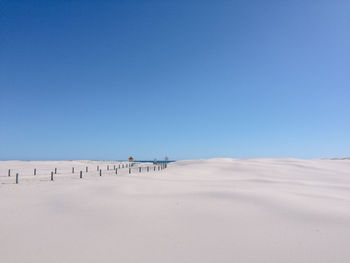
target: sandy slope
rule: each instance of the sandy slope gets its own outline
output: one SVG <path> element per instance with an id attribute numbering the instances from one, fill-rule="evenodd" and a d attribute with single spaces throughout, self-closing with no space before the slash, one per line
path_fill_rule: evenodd
<path id="1" fill-rule="evenodd" d="M 212 159 L 208 160 L 182 161 L 171 164 L 168 169 L 156 172 L 128 175 L 126 169 L 117 176 L 111 171 L 100 178 L 95 170 L 97 162 L 0 162 L 0 262 L 76 262 L 146 262 L 155 263 L 178 262 L 266 262 L 345 263 L 350 262 L 350 160 L 247 159 Z M 82 170 L 87 163 L 91 169 L 90 174 L 81 179 L 69 172 L 73 165 Z M 21 174 L 19 185 L 13 184 L 13 177 L 7 178 L 8 167 Z M 48 174 L 55 166 L 60 170 L 54 182 L 50 182 Z M 33 167 L 38 167 L 39 177 L 31 176 Z"/>

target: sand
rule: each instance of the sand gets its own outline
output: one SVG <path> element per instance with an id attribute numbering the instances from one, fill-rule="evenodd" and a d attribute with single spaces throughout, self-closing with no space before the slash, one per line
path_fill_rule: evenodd
<path id="1" fill-rule="evenodd" d="M 180 161 L 170 164 L 166 170 L 147 172 L 145 165 L 141 174 L 136 166 L 129 176 L 127 168 L 120 169 L 116 176 L 113 167 L 117 162 L 70 161 L 38 162 L 0 161 L 0 262 L 36 263 L 75 262 L 144 262 L 148 263 L 185 262 L 231 262 L 248 263 L 314 262 L 345 263 L 350 262 L 350 160 L 246 159 L 210 159 L 206 160 Z M 50 171 L 58 167 L 58 174 L 50 182 Z M 87 165 L 90 171 L 79 178 L 79 171 L 84 170 Z M 97 173 L 97 164 L 103 169 L 102 177 Z M 15 173 L 19 173 L 19 184 L 15 185 Z M 37 168 L 37 176 L 33 176 L 33 168 Z M 11 177 L 7 176 L 7 169 L 11 169 Z M 70 173 L 73 165 L 76 173 Z M 112 170 L 106 171 L 106 165 Z"/>

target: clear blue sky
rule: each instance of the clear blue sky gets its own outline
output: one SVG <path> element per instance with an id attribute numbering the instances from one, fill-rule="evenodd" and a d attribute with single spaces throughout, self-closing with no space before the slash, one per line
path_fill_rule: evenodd
<path id="1" fill-rule="evenodd" d="M 124 159 L 132 154 L 137 159 L 162 158 L 167 155 L 172 159 L 223 157 L 293 157 L 306 158 L 350 156 L 350 2 L 346 0 L 310 1 L 306 0 L 286 1 L 261 0 L 217 1 L 182 0 L 122 1 L 53 1 L 34 1 L 0 0 L 0 159 Z"/>

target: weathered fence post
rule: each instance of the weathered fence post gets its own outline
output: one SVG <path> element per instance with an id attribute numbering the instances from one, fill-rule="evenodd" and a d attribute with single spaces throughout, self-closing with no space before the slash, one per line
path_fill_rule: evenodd
<path id="1" fill-rule="evenodd" d="M 11 170 L 9 168 L 8 173 L 9 178 L 11 174 Z"/>
<path id="2" fill-rule="evenodd" d="M 109 165 L 107 165 L 107 170 L 109 170 Z"/>
<path id="3" fill-rule="evenodd" d="M 82 178 L 82 171 L 80 171 L 80 178 Z"/>
<path id="4" fill-rule="evenodd" d="M 86 172 L 88 172 L 88 166 L 86 166 Z"/>
<path id="5" fill-rule="evenodd" d="M 74 167 L 72 167 L 72 173 L 74 173 Z"/>
<path id="6" fill-rule="evenodd" d="M 100 168 L 99 172 L 100 170 L 100 176 L 102 176 L 102 170 Z"/>
<path id="7" fill-rule="evenodd" d="M 16 184 L 18 184 L 18 173 L 16 173 Z"/>
<path id="8" fill-rule="evenodd" d="M 36 175 L 36 167 L 34 170 L 34 175 Z"/>
<path id="9" fill-rule="evenodd" d="M 147 172 L 149 172 L 149 166 L 147 166 Z"/>
<path id="10" fill-rule="evenodd" d="M 57 168 L 55 168 L 55 174 L 57 174 Z"/>
<path id="11" fill-rule="evenodd" d="M 99 166 L 97 166 L 97 171 L 99 171 Z"/>
<path id="12" fill-rule="evenodd" d="M 53 172 L 51 172 L 51 181 L 53 181 Z"/>
<path id="13" fill-rule="evenodd" d="M 141 167 L 139 167 L 139 171 L 141 174 Z"/>

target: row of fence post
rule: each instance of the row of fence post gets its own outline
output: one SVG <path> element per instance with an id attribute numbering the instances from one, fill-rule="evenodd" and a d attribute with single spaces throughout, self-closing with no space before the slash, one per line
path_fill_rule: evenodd
<path id="1" fill-rule="evenodd" d="M 156 171 L 156 167 L 158 167 L 158 171 L 163 169 L 167 168 L 167 163 L 155 166 L 153 170 Z M 57 174 L 57 168 L 55 168 L 54 171 L 55 172 L 51 171 L 50 180 L 53 181 L 54 179 L 54 174 Z M 132 168 L 133 164 L 127 164 L 126 167 L 129 167 L 129 174 L 131 174 L 131 166 Z M 19 182 L 19 175 L 20 174 L 16 173 L 16 184 L 20 183 Z M 102 176 L 102 170 L 101 168 L 100 170 L 98 165 L 97 168 L 99 172 L 99 176 Z M 114 165 L 115 174 L 118 174 L 118 168 Z M 8 175 L 10 178 L 11 174 L 11 169 L 9 169 L 8 171 Z M 83 171 L 80 171 L 80 178 L 84 177 L 83 176 Z M 142 171 L 142 167 L 140 165 L 139 169 L 139 173 L 143 172 Z M 34 171 L 34 175 L 38 174 L 37 173 L 37 169 L 35 167 Z M 120 163 L 118 167 L 120 167 L 124 168 L 124 164 L 123 163 L 121 167 Z M 149 166 L 146 167 L 147 171 L 148 172 L 150 171 Z M 73 174 L 75 170 L 73 166 L 72 168 L 72 172 Z M 88 172 L 88 166 L 86 166 L 86 172 Z M 107 164 L 107 171 L 109 171 L 109 167 Z"/>

